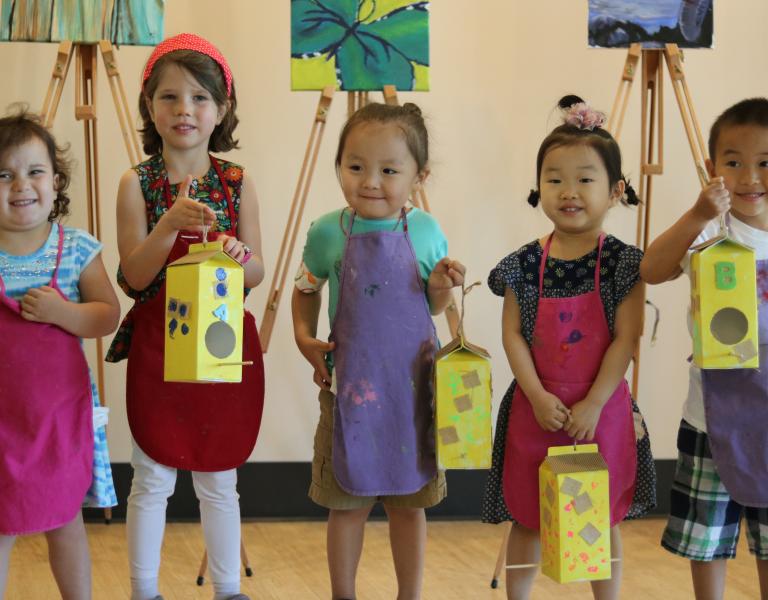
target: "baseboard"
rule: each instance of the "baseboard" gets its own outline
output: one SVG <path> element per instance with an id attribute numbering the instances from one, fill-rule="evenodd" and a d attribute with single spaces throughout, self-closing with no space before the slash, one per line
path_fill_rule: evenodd
<path id="1" fill-rule="evenodd" d="M 311 474 L 311 464 L 307 462 L 259 462 L 247 463 L 238 469 L 238 486 L 241 502 L 241 513 L 244 519 L 324 519 L 328 512 L 314 503 L 306 496 Z M 447 471 L 448 495 L 444 501 L 427 511 L 429 518 L 479 520 L 483 493 L 487 475 L 485 470 Z M 193 490 L 190 472 L 179 471 L 175 494 L 168 500 L 168 520 L 179 521 L 199 519 L 198 503 Z M 657 489 L 658 506 L 651 514 L 658 515 L 669 514 L 669 493 L 674 475 L 675 459 L 655 460 L 658 480 Z M 112 468 L 119 505 L 113 509 L 113 519 L 122 521 L 125 517 L 126 498 L 130 490 L 132 469 L 129 463 L 113 463 Z M 94 509 L 86 509 L 86 519 L 95 521 L 103 519 L 103 511 Z M 380 516 L 384 514 L 378 506 L 372 514 Z"/>

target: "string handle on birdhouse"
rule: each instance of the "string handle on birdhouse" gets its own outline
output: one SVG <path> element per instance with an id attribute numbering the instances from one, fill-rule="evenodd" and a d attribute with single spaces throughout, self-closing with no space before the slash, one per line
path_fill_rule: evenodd
<path id="1" fill-rule="evenodd" d="M 481 281 L 477 281 L 467 287 L 462 283 L 462 292 L 461 303 L 458 327 L 457 328 L 457 334 L 463 344 L 464 338 L 464 332 L 463 325 L 465 310 L 465 297 L 471 290 L 477 286 L 481 285 Z"/>

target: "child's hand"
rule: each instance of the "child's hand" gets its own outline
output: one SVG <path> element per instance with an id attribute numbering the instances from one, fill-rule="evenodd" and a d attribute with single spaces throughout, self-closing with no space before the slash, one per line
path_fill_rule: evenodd
<path id="1" fill-rule="evenodd" d="M 172 206 L 161 219 L 171 228 L 176 231 L 184 230 L 189 231 L 202 231 L 204 225 L 210 228 L 216 221 L 216 216 L 213 210 L 201 203 L 189 197 L 189 191 L 193 177 L 188 175 L 179 187 L 179 192 L 177 197 Z"/>
<path id="2" fill-rule="evenodd" d="M 328 370 L 325 360 L 325 354 L 334 350 L 335 342 L 324 342 L 316 338 L 307 337 L 296 338 L 296 343 L 299 349 L 302 354 L 314 368 L 313 380 L 322 390 L 330 390 L 331 384 L 331 376 Z"/>
<path id="3" fill-rule="evenodd" d="M 217 240 L 222 242 L 224 251 L 228 253 L 233 258 L 242 264 L 244 264 L 245 257 L 251 253 L 250 249 L 241 241 L 234 237 L 222 233 L 218 235 Z"/>
<path id="4" fill-rule="evenodd" d="M 717 217 L 728 210 L 731 204 L 730 198 L 730 194 L 724 185 L 724 177 L 715 177 L 702 190 L 692 210 L 699 217 L 703 220 L 709 221 Z"/>
<path id="5" fill-rule="evenodd" d="M 20 302 L 21 308 L 21 314 L 23 318 L 29 321 L 60 325 L 63 321 L 66 311 L 67 301 L 61 296 L 57 290 L 49 286 L 42 286 L 39 288 L 31 288 L 25 295 Z"/>
<path id="6" fill-rule="evenodd" d="M 540 427 L 544 430 L 553 432 L 562 429 L 568 421 L 570 417 L 570 412 L 568 409 L 556 395 L 546 391 L 541 394 L 534 397 L 529 398 L 533 409 L 535 418 Z"/>
<path id="7" fill-rule="evenodd" d="M 572 406 L 571 409 L 570 417 L 564 428 L 567 434 L 578 441 L 584 440 L 591 441 L 594 439 L 595 432 L 602 410 L 602 406 L 592 400 L 585 398 Z"/>
<path id="8" fill-rule="evenodd" d="M 465 266 L 458 261 L 449 259 L 448 257 L 443 257 L 435 266 L 428 279 L 428 288 L 434 291 L 439 291 L 448 290 L 457 286 L 461 286 L 464 282 L 464 277 L 466 270 Z"/>

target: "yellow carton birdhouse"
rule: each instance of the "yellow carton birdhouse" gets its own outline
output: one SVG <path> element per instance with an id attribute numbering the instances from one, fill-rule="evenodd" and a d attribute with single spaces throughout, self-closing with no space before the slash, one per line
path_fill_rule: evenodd
<path id="1" fill-rule="evenodd" d="M 721 235 L 693 248 L 690 267 L 693 352 L 694 364 L 703 369 L 757 368 L 759 364 L 755 253 L 753 249 L 730 238 L 726 235 Z"/>
<path id="2" fill-rule="evenodd" d="M 609 477 L 607 466 L 595 443 L 576 446 L 551 447 L 539 468 L 541 561 L 543 573 L 560 583 L 575 581 L 609 579 L 611 575 Z"/>
<path id="3" fill-rule="evenodd" d="M 461 315 L 457 337 L 436 353 L 434 367 L 436 454 L 439 469 L 481 469 L 490 467 L 492 442 L 491 406 L 492 401 L 491 362 L 487 351 L 466 341 L 463 332 L 463 298 L 477 283 L 463 290 Z"/>
<path id="4" fill-rule="evenodd" d="M 240 382 L 242 378 L 242 334 L 244 306 L 243 266 L 226 253 L 221 242 L 209 242 L 190 245 L 188 254 L 168 265 L 166 273 L 166 303 L 164 381 L 189 382 Z"/>

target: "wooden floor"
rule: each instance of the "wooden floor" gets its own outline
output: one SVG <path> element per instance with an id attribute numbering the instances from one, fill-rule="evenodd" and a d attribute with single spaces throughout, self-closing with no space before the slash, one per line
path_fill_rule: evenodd
<path id="1" fill-rule="evenodd" d="M 254 572 L 253 578 L 243 578 L 242 591 L 255 600 L 287 599 L 296 600 L 330 599 L 325 556 L 325 524 L 321 522 L 252 522 L 244 524 L 244 538 Z M 428 600 L 501 600 L 505 598 L 502 580 L 498 589 L 492 590 L 489 585 L 500 540 L 501 528 L 473 522 L 430 522 L 423 599 Z M 674 600 L 692 598 L 688 562 L 661 549 L 659 541 L 664 522 L 655 518 L 622 524 L 626 560 L 623 587 L 623 598 Z M 161 579 L 161 590 L 166 600 L 210 599 L 212 594 L 210 582 L 199 588 L 194 582 L 204 545 L 199 524 L 168 524 L 166 532 Z M 93 566 L 94 600 L 120 600 L 130 598 L 124 524 L 88 524 Z M 44 536 L 19 538 L 13 552 L 7 600 L 50 600 L 59 597 L 47 561 L 47 551 Z M 358 578 L 358 597 L 362 600 L 393 600 L 396 590 L 385 522 L 372 522 L 367 525 L 365 545 Z M 748 555 L 745 540 L 741 539 L 738 559 L 730 562 L 726 596 L 727 600 L 753 600 L 759 597 L 754 560 Z M 569 584 L 561 586 L 540 575 L 536 582 L 533 599 L 581 600 L 591 598 L 588 584 Z"/>

